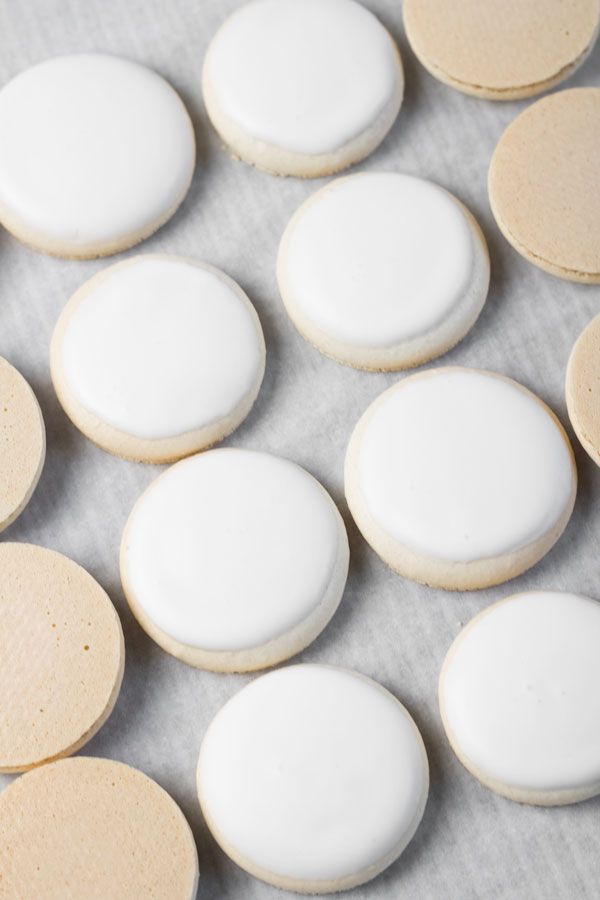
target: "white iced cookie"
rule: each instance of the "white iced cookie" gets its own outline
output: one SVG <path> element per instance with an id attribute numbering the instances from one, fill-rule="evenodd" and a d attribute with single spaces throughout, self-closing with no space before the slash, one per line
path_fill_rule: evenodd
<path id="1" fill-rule="evenodd" d="M 347 577 L 349 554 L 346 532 L 340 514 L 324 488 L 300 466 L 269 454 L 229 448 L 210 451 L 178 463 L 152 483 L 133 509 L 124 532 L 121 548 L 121 574 L 124 590 L 132 611 L 146 632 L 168 652 L 194 666 L 224 672 L 253 670 L 276 664 L 305 648 L 321 632 L 339 605 Z"/>
<path id="2" fill-rule="evenodd" d="M 4 358 L 0 357 L 0 532 L 14 521 L 27 505 L 38 483 L 45 460 L 46 442 L 45 428 L 41 410 L 32 389 L 22 375 Z"/>
<path id="3" fill-rule="evenodd" d="M 25 70 L 0 90 L 0 222 L 20 240 L 38 250 L 58 256 L 82 258 L 108 255 L 133 245 L 150 235 L 171 217 L 187 192 L 195 163 L 195 142 L 191 121 L 177 93 L 160 75 L 134 62 L 97 52 L 56 57 Z"/>
<path id="4" fill-rule="evenodd" d="M 224 273 L 204 263 L 171 255 L 137 256 L 103 270 L 83 285 L 68 302 L 58 321 L 51 344 L 51 373 L 57 395 L 68 416 L 87 437 L 108 451 L 126 458 L 157 463 L 176 459 L 212 445 L 233 431 L 248 414 L 258 393 L 264 372 L 265 350 L 263 334 L 255 309 L 239 286 Z"/>
<path id="5" fill-rule="evenodd" d="M 203 70 L 203 92 L 208 114 L 217 132 L 234 153 L 249 163 L 278 174 L 314 177 L 338 171 L 367 156 L 382 140 L 394 122 L 402 101 L 404 81 L 399 53 L 391 36 L 370 11 L 352 0 L 251 0 L 228 18 L 210 43 Z"/>
<path id="6" fill-rule="evenodd" d="M 321 665 L 294 665 L 260 677 L 235 694 L 215 716 L 202 743 L 197 774 L 198 793 L 202 810 L 211 832 L 224 851 L 247 872 L 281 888 L 304 893 L 323 893 L 347 889 L 372 879 L 400 855 L 416 831 L 426 804 L 429 779 L 426 752 L 418 729 L 402 704 L 378 683 L 354 671 Z"/>
<path id="7" fill-rule="evenodd" d="M 463 765 L 487 787 L 515 801 L 543 805 L 557 805 L 580 801 L 600 793 L 600 603 L 585 597 L 554 591 L 541 591 L 519 594 L 488 607 L 468 624 L 451 646 L 440 674 L 439 697 L 443 722 L 452 747 Z"/>
<path id="8" fill-rule="evenodd" d="M 453 590 L 470 590 L 501 583 L 532 566 L 550 549 L 565 529 L 575 501 L 577 477 L 573 454 L 565 432 L 551 410 L 539 398 L 518 383 L 495 373 L 460 367 L 432 369 L 405 378 L 379 396 L 360 419 L 350 439 L 345 466 L 346 495 L 352 514 L 365 538 L 386 563 L 405 577 L 437 587 Z"/>
<path id="9" fill-rule="evenodd" d="M 362 173 L 335 179 L 304 202 L 289 222 L 280 244 L 277 267 L 280 292 L 289 315 L 301 334 L 321 351 L 346 364 L 365 369 L 390 370 L 414 366 L 438 356 L 456 344 L 472 326 L 485 302 L 489 281 L 489 260 L 485 240 L 473 216 L 455 197 L 431 182 L 401 173 Z"/>

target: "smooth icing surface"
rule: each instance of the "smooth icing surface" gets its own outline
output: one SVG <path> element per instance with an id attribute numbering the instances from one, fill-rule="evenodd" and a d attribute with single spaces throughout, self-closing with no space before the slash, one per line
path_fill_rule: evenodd
<path id="1" fill-rule="evenodd" d="M 365 428 L 359 453 L 359 476 L 361 489 L 371 515 L 388 534 L 416 551 L 438 559 L 463 562 L 497 556 L 522 548 L 545 534 L 558 521 L 570 501 L 573 475 L 570 452 L 565 436 L 543 405 L 515 384 L 488 373 L 467 369 L 441 369 L 404 381 L 381 402 Z"/>
<path id="2" fill-rule="evenodd" d="M 334 879 L 356 873 L 378 862 L 412 833 L 422 813 L 427 789 L 427 767 L 422 743 L 410 716 L 394 697 L 376 683 L 351 671 L 318 665 L 300 665 L 277 670 L 255 680 L 231 698 L 212 721 L 202 745 L 198 769 L 198 785 L 203 810 L 209 822 L 227 843 L 254 864 L 274 874 L 301 879 Z"/>
<path id="3" fill-rule="evenodd" d="M 171 468 L 144 493 L 130 519 L 122 562 L 131 594 L 156 625 L 181 643 L 210 650 L 233 650 L 258 646 L 288 631 L 310 614 L 321 601 L 333 575 L 338 552 L 339 534 L 336 512 L 329 497 L 312 476 L 291 462 L 268 454 L 229 448 L 210 451 L 190 458 Z"/>
<path id="4" fill-rule="evenodd" d="M 397 173 L 366 173 L 337 180 L 311 198 L 291 224 L 285 263 L 285 277 L 294 300 L 319 329 L 338 340 L 362 347 L 383 347 L 424 334 L 441 322 L 464 296 L 470 282 L 474 261 L 473 237 L 465 215 L 458 203 L 444 190 L 425 180 Z"/>
<path id="5" fill-rule="evenodd" d="M 165 215 L 180 199 L 194 166 L 195 146 L 190 120 L 177 94 L 162 77 L 141 65 L 112 56 L 92 53 L 57 57 L 30 68 L 13 79 L 0 92 L 0 205 L 23 226 L 54 240 L 76 245 L 98 243 L 133 233 Z"/>
<path id="6" fill-rule="evenodd" d="M 177 435 L 226 417 L 250 390 L 262 363 L 262 350 L 257 326 L 234 285 L 215 271 L 177 257 L 138 257 L 129 265 L 117 267 L 86 295 L 68 320 L 62 344 L 63 373 L 75 398 L 88 410 L 117 429 L 142 438 L 159 438 Z"/>
<path id="7" fill-rule="evenodd" d="M 441 681 L 440 694 L 448 725 L 461 752 L 487 775 L 509 786 L 542 791 L 578 789 L 600 782 L 600 604 L 593 600 L 568 593 L 544 591 L 520 594 L 492 607 L 472 623 L 453 648 Z"/>
<path id="8" fill-rule="evenodd" d="M 399 77 L 397 55 L 389 34 L 371 13 L 353 0 L 252 0 L 227 20 L 213 40 L 208 54 L 206 74 L 221 110 L 248 134 L 278 147 L 308 154 L 317 154 L 336 150 L 371 126 L 392 98 Z"/>

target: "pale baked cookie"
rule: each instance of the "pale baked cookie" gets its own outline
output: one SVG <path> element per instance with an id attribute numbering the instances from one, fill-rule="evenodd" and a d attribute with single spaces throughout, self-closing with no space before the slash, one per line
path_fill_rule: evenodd
<path id="1" fill-rule="evenodd" d="M 12 523 L 27 505 L 38 483 L 45 460 L 46 440 L 44 421 L 38 402 L 30 386 L 20 373 L 0 356 L 0 532 Z"/>
<path id="2" fill-rule="evenodd" d="M 453 749 L 465 767 L 485 785 L 503 796 L 521 802 L 550 806 L 578 802 L 600 793 L 600 603 L 588 598 L 556 591 L 537 591 L 515 595 L 490 606 L 474 618 L 452 643 L 440 674 L 439 695 L 443 724 Z"/>
<path id="3" fill-rule="evenodd" d="M 178 805 L 158 784 L 139 771 L 123 763 L 101 758 L 76 757 L 43 766 L 15 780 L 0 796 L 0 893 L 9 898 L 43 898 L 47 900 L 127 900 L 195 900 L 198 882 L 198 859 L 192 832 Z"/>
<path id="4" fill-rule="evenodd" d="M 72 753 L 84 745 L 98 731 L 113 709 L 122 681 L 125 654 L 122 630 L 116 610 L 100 585 L 81 567 L 59 553 L 31 544 L 1 542 L 0 547 L 0 658 L 2 662 L 2 690 L 0 694 L 0 772 L 18 772 Z"/>
<path id="5" fill-rule="evenodd" d="M 317 637 L 333 615 L 342 597 L 347 575 L 349 555 L 347 536 L 340 514 L 324 488 L 300 466 L 270 454 L 229 448 L 210 451 L 177 463 L 151 484 L 133 509 L 124 532 L 121 548 L 121 576 L 127 600 L 142 627 L 164 650 L 192 665 L 221 672 L 244 671 L 271 666 L 297 653 Z"/>
<path id="6" fill-rule="evenodd" d="M 510 124 L 500 139 L 491 161 L 488 182 L 490 204 L 500 230 L 517 251 L 536 266 L 564 279 L 581 282 L 600 283 L 600 218 L 598 207 L 600 182 L 600 88 L 576 88 L 555 93 L 532 104 Z"/>
<path id="7" fill-rule="evenodd" d="M 208 114 L 217 132 L 236 155 L 260 168 L 281 175 L 315 177 L 338 171 L 367 156 L 385 137 L 396 117 L 402 101 L 404 82 L 399 52 L 389 33 L 369 10 L 353 0 L 251 0 L 227 19 L 210 43 L 203 69 L 203 93 Z"/>
<path id="8" fill-rule="evenodd" d="M 516 382 L 495 373 L 460 367 L 430 369 L 399 381 L 377 398 L 360 419 L 350 439 L 345 465 L 346 496 L 353 516 L 365 539 L 389 566 L 408 578 L 442 589 L 471 590 L 498 584 L 517 575 L 533 565 L 557 542 L 569 519 L 575 499 L 577 475 L 572 451 L 564 430 L 550 409 L 536 396 Z"/>
<path id="9" fill-rule="evenodd" d="M 252 875 L 284 889 L 305 893 L 324 893 L 347 889 L 372 879 L 399 857 L 417 829 L 427 800 L 429 777 L 425 748 L 415 723 L 401 703 L 378 683 L 354 671 L 322 665 L 296 665 L 261 676 L 233 696 L 215 716 L 202 742 L 197 773 L 198 794 L 203 813 L 214 838 L 233 860 Z"/>
<path id="10" fill-rule="evenodd" d="M 134 257 L 105 269 L 86 282 L 68 302 L 57 323 L 51 345 L 51 373 L 57 395 L 68 416 L 85 435 L 107 451 L 126 458 L 155 463 L 174 460 L 208 447 L 232 432 L 248 414 L 259 391 L 265 367 L 265 344 L 258 316 L 244 292 L 229 276 L 207 264 L 176 256 L 155 254 Z"/>
<path id="11" fill-rule="evenodd" d="M 489 260 L 485 240 L 474 218 L 456 198 L 433 183 L 410 175 L 368 172 L 335 179 L 304 202 L 289 222 L 280 244 L 277 267 L 280 292 L 289 315 L 301 334 L 321 351 L 346 364 L 365 369 L 390 370 L 414 366 L 442 354 L 460 340 L 475 321 L 485 301 L 489 283 Z"/>
<path id="12" fill-rule="evenodd" d="M 110 255 L 145 239 L 171 217 L 183 199 L 191 180 L 195 159 L 195 142 L 191 121 L 178 95 L 160 75 L 136 63 L 97 52 L 56 57 L 25 70 L 0 90 L 0 222 L 22 242 L 42 252 L 64 257 L 83 258 Z"/>
<path id="13" fill-rule="evenodd" d="M 558 84 L 570 76 L 582 63 L 591 51 L 598 31 L 599 0 L 403 0 L 403 15 L 406 34 L 414 52 L 422 64 L 434 77 L 462 92 L 493 100 L 508 100 L 532 96 Z"/>
<path id="14" fill-rule="evenodd" d="M 568 363 L 566 377 L 566 400 L 569 417 L 573 428 L 581 444 L 597 465 L 600 465 L 600 314 L 586 326 L 573 347 Z"/>

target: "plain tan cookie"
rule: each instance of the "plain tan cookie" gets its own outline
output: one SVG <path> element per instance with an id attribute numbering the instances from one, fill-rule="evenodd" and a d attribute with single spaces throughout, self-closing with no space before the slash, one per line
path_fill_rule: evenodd
<path id="1" fill-rule="evenodd" d="M 493 100 L 508 100 L 532 96 L 556 85 L 568 78 L 583 62 L 591 50 L 597 33 L 600 6 L 598 0 L 475 0 L 404 0 L 403 9 L 405 30 L 413 51 L 427 70 L 439 80 L 465 93 Z"/>
<path id="2" fill-rule="evenodd" d="M 197 895 L 198 863 L 196 847 L 188 823 L 174 800 L 157 784 L 140 771 L 116 761 L 87 757 L 77 757 L 44 766 L 15 780 L 0 796 L 0 896 L 14 900 L 34 897 L 46 900 L 191 900 Z"/>
<path id="3" fill-rule="evenodd" d="M 501 137 L 491 161 L 488 182 L 490 204 L 500 230 L 517 251 L 536 266 L 567 280 L 591 283 L 600 283 L 600 218 L 598 200 L 600 193 L 600 88 L 577 88 L 556 93 L 537 101 L 512 122 Z"/>
<path id="4" fill-rule="evenodd" d="M 568 363 L 566 377 L 566 398 L 569 417 L 574 430 L 581 444 L 597 465 L 600 465 L 600 315 L 597 315 L 585 328 L 574 345 Z"/>
<path id="5" fill-rule="evenodd" d="M 46 443 L 44 422 L 38 402 L 30 386 L 17 370 L 0 356 L 0 532 L 13 522 L 28 503 L 39 480 L 44 463 Z"/>
<path id="6" fill-rule="evenodd" d="M 0 542 L 0 662 L 2 677 L 0 700 L 0 772 L 18 772 L 72 753 L 85 744 L 101 727 L 114 707 L 122 681 L 124 662 L 123 634 L 116 610 L 100 585 L 81 567 L 59 553 L 32 544 Z"/>

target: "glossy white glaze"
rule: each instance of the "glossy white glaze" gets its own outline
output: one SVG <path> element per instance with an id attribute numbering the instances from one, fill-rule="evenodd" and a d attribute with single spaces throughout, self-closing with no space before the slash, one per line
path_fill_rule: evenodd
<path id="1" fill-rule="evenodd" d="M 335 151 L 373 125 L 393 96 L 398 81 L 398 63 L 395 49 L 389 34 L 371 13 L 353 0 L 252 0 L 228 19 L 214 38 L 208 54 L 205 73 L 220 109 L 250 136 L 291 151 L 315 154 Z"/>
<path id="2" fill-rule="evenodd" d="M 71 393 L 83 407 L 114 428 L 141 438 L 173 437 L 228 416 L 253 386 L 262 363 L 262 345 L 253 317 L 232 282 L 216 270 L 176 257 L 138 257 L 130 265 L 118 266 L 88 292 L 68 319 L 62 343 L 62 367 Z"/>
<path id="3" fill-rule="evenodd" d="M 427 794 L 428 772 L 422 741 L 408 713 L 395 698 L 376 683 L 352 671 L 325 666 L 302 665 L 283 668 L 258 678 L 232 697 L 217 714 L 203 739 L 198 768 L 198 787 L 204 814 L 222 841 L 254 865 L 274 875 L 303 880 L 342 879 L 375 865 L 411 836 L 421 816 Z"/>
<path id="4" fill-rule="evenodd" d="M 223 651 L 257 647 L 289 631 L 311 614 L 322 600 L 334 574 L 339 548 L 339 528 L 333 503 L 318 482 L 297 465 L 269 454 L 230 448 L 209 451 L 180 462 L 158 479 L 141 498 L 130 518 L 122 560 L 129 591 L 149 618 L 164 632 L 187 646 Z"/>
<path id="5" fill-rule="evenodd" d="M 573 476 L 570 452 L 565 436 L 545 407 L 518 385 L 485 372 L 468 369 L 440 369 L 423 376 L 409 378 L 385 396 L 366 425 L 359 452 L 359 477 L 361 490 L 371 516 L 389 535 L 416 551 L 437 559 L 462 562 L 494 557 L 522 548 L 538 539 L 556 524 L 570 502 Z"/>
<path id="6" fill-rule="evenodd" d="M 360 347 L 386 347 L 425 334 L 442 322 L 465 296 L 472 278 L 475 251 L 473 231 L 462 208 L 454 198 L 438 186 L 422 179 L 398 173 L 365 173 L 335 180 L 308 200 L 290 223 L 282 274 L 294 302 L 317 328 L 332 338 Z"/>
<path id="7" fill-rule="evenodd" d="M 58 57 L 39 64 L 19 74 L 0 90 L 0 207 L 24 229 L 28 229 L 37 237 L 73 245 L 91 245 L 126 237 L 165 217 L 177 205 L 189 180 L 194 163 L 195 145 L 191 122 L 177 94 L 160 75 L 136 63 L 108 55 L 91 53 Z"/>
<path id="8" fill-rule="evenodd" d="M 542 591 L 517 595 L 486 610 L 470 624 L 451 649 L 440 683 L 440 700 L 457 749 L 485 775 L 510 787 L 539 791 L 577 790 L 600 783 L 600 604 L 591 599 L 562 592 Z"/>

